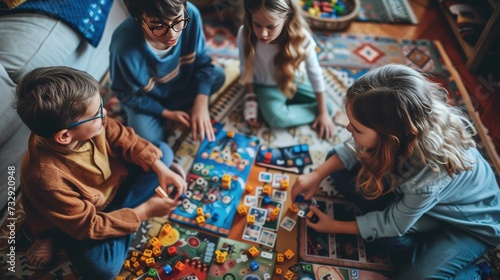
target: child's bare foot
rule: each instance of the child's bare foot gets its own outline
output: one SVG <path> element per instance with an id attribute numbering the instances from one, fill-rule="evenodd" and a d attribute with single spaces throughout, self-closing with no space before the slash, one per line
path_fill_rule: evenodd
<path id="1" fill-rule="evenodd" d="M 51 261 L 54 255 L 54 247 L 53 240 L 49 238 L 44 239 L 37 239 L 33 245 L 29 248 L 26 254 L 27 261 L 31 265 L 40 268 L 45 268 Z"/>

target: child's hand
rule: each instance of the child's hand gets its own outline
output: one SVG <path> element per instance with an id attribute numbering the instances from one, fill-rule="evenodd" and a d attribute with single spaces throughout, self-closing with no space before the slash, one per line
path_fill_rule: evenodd
<path id="1" fill-rule="evenodd" d="M 209 97 L 199 93 L 194 102 L 192 112 L 191 126 L 193 138 L 195 141 L 198 140 L 198 135 L 201 142 L 203 141 L 206 135 L 209 142 L 215 141 L 215 136 L 208 109 L 208 105 Z"/>
<path id="2" fill-rule="evenodd" d="M 313 214 L 317 216 L 317 222 L 315 223 L 312 222 L 311 219 L 307 218 L 306 223 L 307 226 L 317 231 L 317 232 L 328 233 L 335 233 L 335 229 L 331 227 L 333 223 L 334 225 L 334 220 L 330 218 L 327 214 L 323 213 L 320 209 L 314 206 L 309 206 L 310 210 Z"/>
<path id="3" fill-rule="evenodd" d="M 297 196 L 301 194 L 304 195 L 304 199 L 308 200 L 312 198 L 322 180 L 322 179 L 314 170 L 310 173 L 299 176 L 292 187 L 291 193 L 292 197 L 292 202 L 294 202 Z"/>
<path id="4" fill-rule="evenodd" d="M 162 114 L 163 117 L 167 119 L 171 120 L 175 122 L 178 122 L 186 126 L 186 127 L 190 127 L 190 118 L 189 114 L 183 111 L 177 110 L 179 111 L 174 111 L 164 110 Z"/>
<path id="5" fill-rule="evenodd" d="M 333 136 L 334 124 L 332 119 L 327 112 L 326 112 L 318 114 L 312 126 L 317 132 L 319 137 L 322 139 L 328 139 L 332 137 Z"/>
<path id="6" fill-rule="evenodd" d="M 169 215 L 181 202 L 177 200 L 166 197 L 160 197 L 155 195 L 145 202 L 133 209 L 141 220 L 142 222 L 150 218 L 155 217 L 161 217 Z"/>

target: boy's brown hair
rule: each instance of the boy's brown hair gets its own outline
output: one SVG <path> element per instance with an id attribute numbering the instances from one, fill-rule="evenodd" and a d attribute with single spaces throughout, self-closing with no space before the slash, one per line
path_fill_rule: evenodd
<path id="1" fill-rule="evenodd" d="M 72 123 L 76 122 L 86 111 L 92 99 L 100 89 L 100 85 L 92 76 L 85 72 L 68 67 L 62 66 L 54 66 L 52 67 L 42 67 L 34 69 L 21 80 L 16 89 L 16 93 L 14 107 L 22 120 L 33 133 L 40 136 L 49 138 L 59 131 L 66 128 Z"/>
<path id="2" fill-rule="evenodd" d="M 175 16 L 180 12 L 182 8 L 186 6 L 186 0 L 154 0 L 150 1 L 138 0 L 124 0 L 124 2 L 130 15 L 137 21 L 143 21 L 144 16 L 155 18 L 160 20 L 174 16 Z"/>

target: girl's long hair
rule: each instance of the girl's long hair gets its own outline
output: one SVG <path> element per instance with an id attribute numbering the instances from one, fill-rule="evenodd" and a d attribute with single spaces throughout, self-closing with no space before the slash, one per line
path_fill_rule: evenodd
<path id="1" fill-rule="evenodd" d="M 354 118 L 365 126 L 375 131 L 379 137 L 377 147 L 370 149 L 359 149 L 357 154 L 361 163 L 361 169 L 356 179 L 356 188 L 370 200 L 394 189 L 396 185 L 397 177 L 405 174 L 417 172 L 422 168 L 426 166 L 438 172 L 444 168 L 450 177 L 460 172 L 471 169 L 472 162 L 466 155 L 465 150 L 476 146 L 473 136 L 476 132 L 472 123 L 456 108 L 447 103 L 447 90 L 427 79 L 423 74 L 404 65 L 388 65 L 370 71 L 359 79 L 348 89 L 345 101 L 346 107 L 350 109 Z"/>
<path id="2" fill-rule="evenodd" d="M 277 69 L 275 79 L 279 88 L 287 98 L 292 99 L 296 91 L 296 86 L 294 82 L 295 75 L 295 71 L 306 56 L 303 42 L 306 38 L 303 29 L 309 29 L 301 15 L 301 10 L 296 0 L 244 0 L 245 12 L 245 18 L 243 32 L 243 38 L 244 42 L 243 51 L 246 59 L 245 72 L 241 79 L 242 83 L 247 83 L 253 75 L 253 64 L 255 56 L 255 46 L 258 40 L 253 31 L 253 25 L 252 12 L 256 11 L 262 8 L 269 12 L 273 12 L 286 18 L 284 27 L 278 38 L 278 45 L 280 52 L 275 56 L 274 61 Z"/>

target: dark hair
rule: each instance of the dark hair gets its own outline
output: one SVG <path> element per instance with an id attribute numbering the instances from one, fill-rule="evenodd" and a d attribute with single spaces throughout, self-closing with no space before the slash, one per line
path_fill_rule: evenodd
<path id="1" fill-rule="evenodd" d="M 51 67 L 46 67 L 36 68 L 26 75 L 17 86 L 14 107 L 22 120 L 33 133 L 43 137 L 51 137 L 57 132 L 67 127 L 72 123 L 78 120 L 86 111 L 92 99 L 100 89 L 100 85 L 92 76 L 85 72 L 68 67 L 62 66 L 55 66 Z"/>
<path id="2" fill-rule="evenodd" d="M 143 21 L 144 17 L 145 16 L 161 20 L 167 18 L 173 17 L 180 13 L 181 9 L 186 6 L 186 0 L 124 0 L 124 2 L 130 15 L 137 21 Z"/>

